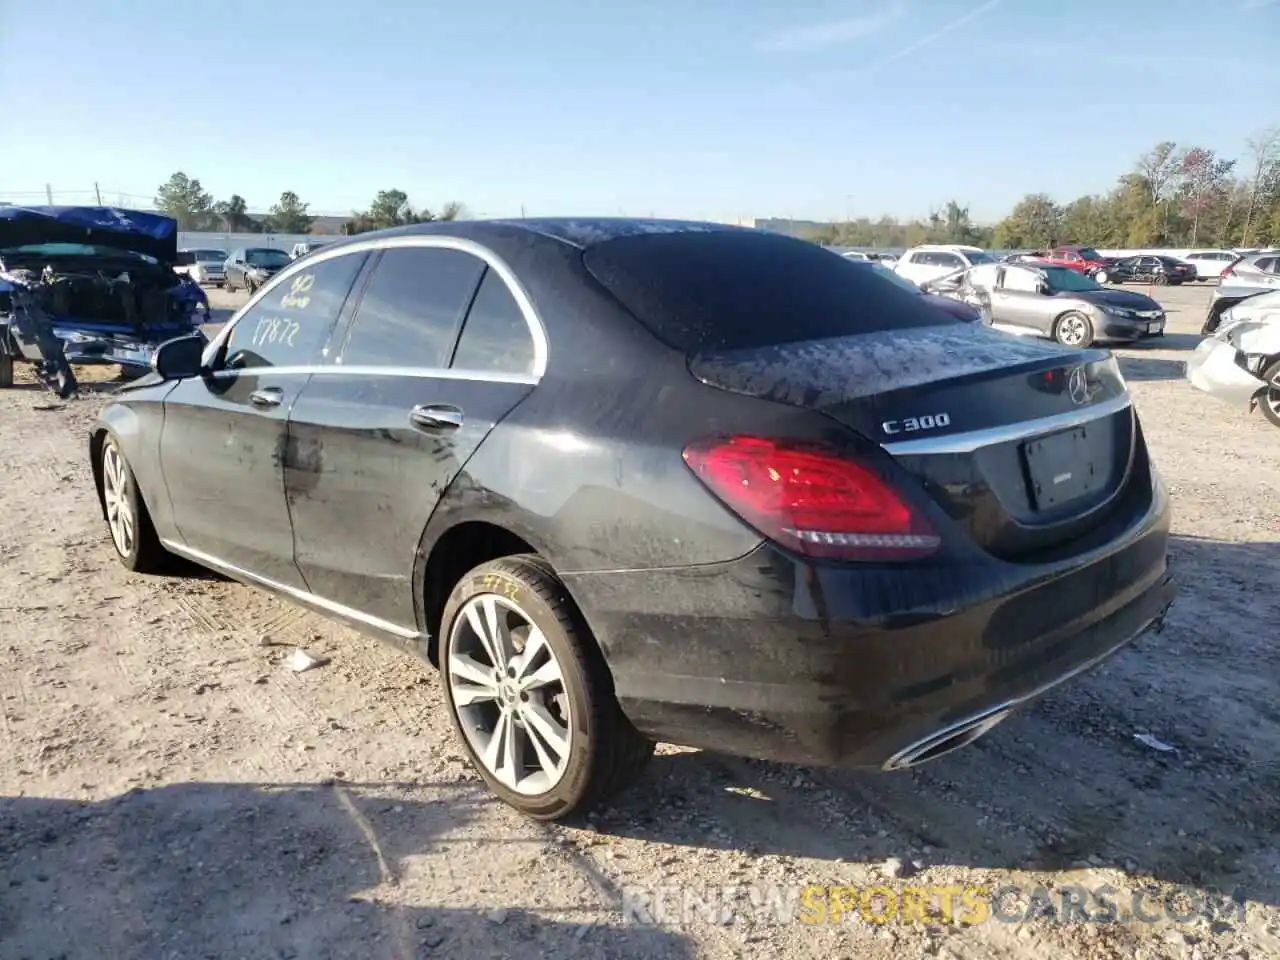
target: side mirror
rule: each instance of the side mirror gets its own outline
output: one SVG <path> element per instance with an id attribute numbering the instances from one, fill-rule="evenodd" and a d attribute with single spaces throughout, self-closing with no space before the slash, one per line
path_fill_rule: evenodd
<path id="1" fill-rule="evenodd" d="M 1036 288 L 1038 294 L 1047 296 L 1051 294 L 1051 289 L 1048 283 L 1044 281 L 1038 281 Z"/>
<path id="2" fill-rule="evenodd" d="M 151 365 L 154 372 L 166 381 L 190 378 L 201 375 L 205 370 L 203 363 L 203 355 L 208 343 L 204 335 L 198 333 L 170 339 L 159 345 L 152 356 Z"/>

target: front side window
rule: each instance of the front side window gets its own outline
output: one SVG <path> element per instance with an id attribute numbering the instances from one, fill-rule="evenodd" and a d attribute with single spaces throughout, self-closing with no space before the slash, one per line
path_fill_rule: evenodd
<path id="1" fill-rule="evenodd" d="M 263 297 L 236 322 L 227 344 L 225 367 L 237 369 L 252 367 L 309 365 L 317 362 L 365 256 L 360 252 L 317 262 L 309 269 L 301 270 L 271 287 Z"/>
<path id="2" fill-rule="evenodd" d="M 452 365 L 454 369 L 512 374 L 531 374 L 534 362 L 534 345 L 529 326 L 510 289 L 500 275 L 488 268 L 465 320 Z"/>
<path id="3" fill-rule="evenodd" d="M 1042 272 L 1049 285 L 1051 292 L 1087 292 L 1096 291 L 1103 288 L 1095 281 L 1076 271 L 1061 267 L 1045 267 Z"/>
<path id="4" fill-rule="evenodd" d="M 362 296 L 341 358 L 344 365 L 372 365 L 447 368 L 462 318 L 472 298 L 486 265 L 471 254 L 452 249 L 419 247 L 390 249 L 383 253 Z"/>

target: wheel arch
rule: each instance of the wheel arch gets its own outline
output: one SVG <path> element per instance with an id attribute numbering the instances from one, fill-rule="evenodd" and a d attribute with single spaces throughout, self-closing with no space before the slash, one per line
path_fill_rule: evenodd
<path id="1" fill-rule="evenodd" d="M 552 575 L 556 574 L 545 543 L 524 524 L 512 521 L 507 517 L 497 518 L 480 514 L 452 517 L 444 523 L 434 516 L 422 538 L 414 560 L 413 589 L 419 630 L 426 636 L 426 656 L 433 665 L 439 665 L 439 640 L 440 622 L 448 597 L 460 579 L 470 570 L 483 563 L 504 557 L 525 554 L 536 556 L 545 564 Z M 586 623 L 586 614 L 581 605 L 565 586 L 565 592 Z"/>
<path id="2" fill-rule="evenodd" d="M 106 506 L 104 500 L 104 483 L 101 456 L 104 445 L 109 432 L 105 426 L 97 423 L 91 431 L 89 439 L 89 450 L 90 462 L 99 508 L 104 520 L 106 517 Z"/>

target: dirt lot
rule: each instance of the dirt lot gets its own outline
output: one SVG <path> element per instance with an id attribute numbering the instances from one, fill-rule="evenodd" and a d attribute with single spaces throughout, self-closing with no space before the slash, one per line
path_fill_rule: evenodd
<path id="1" fill-rule="evenodd" d="M 5 958 L 696 957 L 1210 958 L 1280 957 L 1280 796 L 1277 625 L 1280 620 L 1280 431 L 1195 393 L 1180 378 L 1179 361 L 1194 344 L 1208 290 L 1169 291 L 1173 330 L 1158 349 L 1121 350 L 1154 455 L 1176 498 L 1174 559 L 1183 589 L 1165 633 L 1146 637 L 1093 673 L 1009 721 L 978 745 L 908 774 L 870 775 L 780 767 L 663 748 L 643 782 L 586 830 L 535 826 L 488 799 L 450 737 L 437 677 L 417 662 L 251 589 L 210 577 L 144 578 L 117 565 L 95 506 L 84 441 L 102 394 L 61 405 L 33 388 L 0 393 L 0 640 L 7 660 L 0 678 L 0 955 Z M 1112 886 L 1122 910 L 1142 888 L 1151 922 L 1091 924 L 1039 916 L 1020 924 L 875 923 L 807 924 L 786 920 L 751 899 L 802 884 L 1044 886 Z M 1240 890 L 1247 909 L 1173 923 L 1161 900 L 1173 889 L 1182 897 Z M 722 885 L 740 885 L 734 923 L 678 912 L 682 897 Z M 679 885 L 664 916 L 687 923 L 648 926 L 624 915 L 624 897 Z M 284 664 L 296 644 L 333 659 L 326 667 L 293 675 Z"/>

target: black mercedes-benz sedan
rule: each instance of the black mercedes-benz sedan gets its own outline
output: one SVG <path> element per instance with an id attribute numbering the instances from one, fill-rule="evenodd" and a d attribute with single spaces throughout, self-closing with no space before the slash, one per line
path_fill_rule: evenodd
<path id="1" fill-rule="evenodd" d="M 89 449 L 111 541 L 128 569 L 160 572 L 176 554 L 418 652 L 442 671 L 445 708 L 479 772 L 499 797 L 534 818 L 553 819 L 587 809 L 636 777 L 658 740 L 786 762 L 900 769 L 973 741 L 1023 703 L 1095 664 L 1161 620 L 1174 594 L 1165 561 L 1170 509 L 1121 374 L 1109 353 L 1016 338 L 944 314 L 915 295 L 804 240 L 716 224 L 618 220 L 526 220 L 431 223 L 339 240 L 281 270 L 215 336 L 174 339 L 158 350 L 152 374 L 129 385 L 103 410 Z"/>

